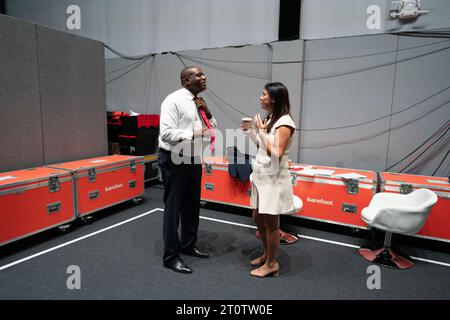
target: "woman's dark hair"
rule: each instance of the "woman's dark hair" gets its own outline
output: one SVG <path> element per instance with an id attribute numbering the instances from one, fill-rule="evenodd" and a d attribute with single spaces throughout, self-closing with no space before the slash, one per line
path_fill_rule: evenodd
<path id="1" fill-rule="evenodd" d="M 268 115 L 266 119 L 272 118 L 267 128 L 267 133 L 271 130 L 276 121 L 284 115 L 290 114 L 290 105 L 288 89 L 282 83 L 278 82 L 271 83 L 267 83 L 264 87 L 267 91 L 270 97 L 274 102 L 274 107 L 273 111 L 272 116 Z"/>

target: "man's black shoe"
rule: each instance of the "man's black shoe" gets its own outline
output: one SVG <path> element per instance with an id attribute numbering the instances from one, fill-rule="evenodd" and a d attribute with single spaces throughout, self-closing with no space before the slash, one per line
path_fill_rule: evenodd
<path id="1" fill-rule="evenodd" d="M 209 254 L 208 253 L 199 251 L 198 248 L 194 247 L 193 249 L 186 249 L 181 251 L 182 254 L 188 255 L 200 258 L 209 258 Z"/>
<path id="2" fill-rule="evenodd" d="M 189 274 L 193 272 L 181 259 L 176 259 L 169 263 L 164 263 L 164 266 L 173 270 L 174 271 L 182 273 Z"/>

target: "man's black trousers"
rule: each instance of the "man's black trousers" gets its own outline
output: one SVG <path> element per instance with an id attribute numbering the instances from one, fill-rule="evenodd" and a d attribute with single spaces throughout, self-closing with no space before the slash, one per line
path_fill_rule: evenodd
<path id="1" fill-rule="evenodd" d="M 164 262 L 168 263 L 179 257 L 180 250 L 188 250 L 194 248 L 197 238 L 197 234 L 199 223 L 199 216 L 201 185 L 202 166 L 199 158 L 189 157 L 184 157 L 184 163 L 178 164 L 180 157 L 176 155 L 172 160 L 171 156 L 171 152 L 160 148 L 158 154 L 158 164 L 161 170 L 164 187 L 164 200 L 165 208 L 163 218 Z M 180 225 L 180 237 L 178 234 L 178 228 Z"/>

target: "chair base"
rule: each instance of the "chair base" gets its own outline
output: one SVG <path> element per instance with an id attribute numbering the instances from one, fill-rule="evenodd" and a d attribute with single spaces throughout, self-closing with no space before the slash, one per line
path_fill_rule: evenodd
<path id="1" fill-rule="evenodd" d="M 284 232 L 281 229 L 280 231 L 280 243 L 283 244 L 291 244 L 296 242 L 297 240 L 298 242 L 298 237 L 295 236 L 291 234 Z"/>
<path id="2" fill-rule="evenodd" d="M 298 237 L 280 230 L 280 243 L 283 244 L 291 244 L 296 242 L 297 240 L 298 242 Z M 259 231 L 256 231 L 256 236 L 258 239 L 262 239 L 261 238 Z"/>
<path id="3" fill-rule="evenodd" d="M 391 248 L 384 247 L 377 249 L 373 249 L 361 247 L 359 250 L 360 255 L 365 259 L 369 261 L 377 264 L 382 266 L 397 269 L 408 269 L 414 266 L 414 264 L 408 256 L 404 255 L 400 255 L 394 252 Z"/>

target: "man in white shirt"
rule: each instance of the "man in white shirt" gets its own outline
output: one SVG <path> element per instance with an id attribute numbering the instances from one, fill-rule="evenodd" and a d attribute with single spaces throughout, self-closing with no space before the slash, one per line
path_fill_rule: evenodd
<path id="1" fill-rule="evenodd" d="M 197 67 L 186 67 L 181 72 L 180 77 L 182 88 L 168 95 L 161 105 L 158 163 L 161 170 L 164 186 L 164 198 L 165 208 L 163 219 L 164 254 L 163 258 L 164 266 L 177 272 L 186 273 L 192 273 L 192 269 L 188 267 L 180 257 L 180 253 L 202 258 L 208 258 L 210 254 L 199 251 L 196 245 L 199 216 L 202 167 L 201 163 L 202 147 L 205 139 L 211 142 L 211 149 L 214 149 L 214 129 L 216 122 L 203 99 L 196 96 L 206 89 L 206 78 L 202 70 Z M 178 234 L 178 227 L 181 221 L 180 236 Z"/>

